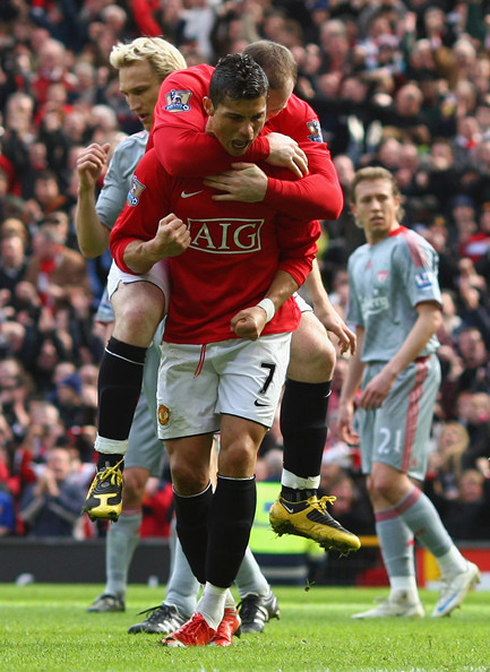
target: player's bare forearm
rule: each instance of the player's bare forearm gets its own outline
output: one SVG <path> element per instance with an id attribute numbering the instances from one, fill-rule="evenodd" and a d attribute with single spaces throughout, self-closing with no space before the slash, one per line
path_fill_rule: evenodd
<path id="1" fill-rule="evenodd" d="M 77 206 L 75 216 L 75 225 L 78 243 L 82 254 L 87 258 L 94 258 L 101 255 L 107 248 L 109 239 L 109 231 L 100 221 L 96 212 L 95 205 L 96 200 L 95 193 L 95 186 L 107 162 L 107 156 L 110 146 L 108 142 L 103 145 L 93 143 L 83 150 L 77 160 L 77 169 L 79 184 Z"/>
<path id="2" fill-rule="evenodd" d="M 79 190 L 77 205 L 75 216 L 75 226 L 78 244 L 81 252 L 85 258 L 91 259 L 101 255 L 107 249 L 109 241 L 110 230 L 101 223 L 97 215 L 95 207 L 95 195 L 93 189 Z"/>
<path id="3" fill-rule="evenodd" d="M 232 331 L 240 337 L 250 340 L 257 340 L 260 336 L 267 322 L 267 314 L 265 309 L 257 305 L 242 310 L 232 318 L 230 326 Z M 290 274 L 282 270 L 278 270 L 275 275 L 269 289 L 263 298 L 269 299 L 273 303 L 275 312 L 291 297 L 298 288 L 298 284 Z"/>
<path id="4" fill-rule="evenodd" d="M 359 441 L 359 435 L 353 430 L 354 406 L 354 402 L 356 394 L 361 382 L 364 369 L 364 365 L 361 360 L 360 355 L 364 333 L 363 329 L 358 327 L 356 331 L 358 349 L 350 358 L 347 372 L 343 383 L 339 400 L 338 417 L 339 430 L 341 439 L 349 445 L 358 445 Z"/>
<path id="5" fill-rule="evenodd" d="M 418 357 L 420 353 L 425 347 L 430 339 L 438 330 L 442 323 L 442 315 L 440 307 L 435 301 L 421 302 L 416 307 L 418 317 L 402 345 L 396 354 L 386 366 L 392 376 L 396 377 L 404 368 Z"/>
<path id="6" fill-rule="evenodd" d="M 274 304 L 276 312 L 299 288 L 298 284 L 291 274 L 282 270 L 278 270 L 275 275 L 273 280 L 264 298 L 270 299 Z"/>
<path id="7" fill-rule="evenodd" d="M 160 220 L 155 237 L 147 241 L 131 241 L 124 250 L 123 260 L 127 267 L 135 273 L 139 275 L 148 272 L 156 262 L 166 258 L 180 255 L 186 250 L 190 243 L 190 234 L 188 229 L 184 223 L 172 213 Z"/>
<path id="8" fill-rule="evenodd" d="M 330 300 L 322 280 L 316 257 L 313 261 L 312 269 L 305 282 L 305 286 L 313 304 L 315 314 L 327 331 L 331 332 L 337 337 L 340 353 L 343 354 L 348 351 L 354 354 L 356 347 L 356 336 L 347 326 L 345 322 L 335 309 Z"/>
<path id="9" fill-rule="evenodd" d="M 399 373 L 409 365 L 420 353 L 424 349 L 432 335 L 435 334 L 441 323 L 442 319 L 440 308 L 436 302 L 425 302 L 417 305 L 418 317 L 403 344 L 396 354 L 370 382 L 364 389 L 360 399 L 360 405 L 367 410 L 381 407 L 392 388 Z"/>

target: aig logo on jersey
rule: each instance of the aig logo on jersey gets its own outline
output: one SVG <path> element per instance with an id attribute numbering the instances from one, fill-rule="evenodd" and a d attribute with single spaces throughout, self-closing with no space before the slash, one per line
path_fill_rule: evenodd
<path id="1" fill-rule="evenodd" d="M 264 219 L 245 219 L 231 218 L 224 221 L 220 219 L 195 219 L 189 218 L 188 220 L 191 237 L 190 248 L 213 254 L 244 254 L 256 252 L 262 249 L 261 238 L 261 229 L 264 223 Z"/>
<path id="2" fill-rule="evenodd" d="M 308 136 L 310 141 L 317 142 L 323 142 L 322 130 L 320 124 L 318 120 L 312 120 L 307 122 L 307 125 L 310 135 Z"/>
<path id="3" fill-rule="evenodd" d="M 134 207 L 138 205 L 140 197 L 142 193 L 147 187 L 137 179 L 136 175 L 133 175 L 129 192 L 127 198 L 127 205 Z"/>
<path id="4" fill-rule="evenodd" d="M 192 92 L 184 90 L 177 90 L 173 89 L 165 95 L 166 103 L 164 107 L 165 110 L 169 112 L 186 112 L 190 110 L 189 102 Z"/>
<path id="5" fill-rule="evenodd" d="M 418 290 L 424 290 L 429 289 L 433 284 L 433 280 L 431 272 L 422 272 L 415 275 L 415 280 L 416 286 Z"/>

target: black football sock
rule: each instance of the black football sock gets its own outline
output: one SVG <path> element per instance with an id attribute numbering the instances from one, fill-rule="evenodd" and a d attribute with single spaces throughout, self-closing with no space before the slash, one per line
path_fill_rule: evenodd
<path id="1" fill-rule="evenodd" d="M 98 433 L 102 437 L 114 440 L 124 440 L 128 438 L 136 407 L 141 392 L 144 364 L 147 349 L 126 344 L 113 337 L 107 343 L 101 363 L 98 380 Z"/>
<path id="2" fill-rule="evenodd" d="M 209 526 L 209 536 L 206 567 L 206 579 L 213 585 L 224 588 L 228 587 L 234 582 L 241 564 L 248 544 L 256 507 L 256 489 L 255 478 L 245 479 L 238 479 L 223 477 L 218 475 L 217 482 L 210 513 Z"/>
<path id="3" fill-rule="evenodd" d="M 119 465 L 119 469 L 124 470 L 124 463 L 120 464 L 119 463 L 124 459 L 124 455 L 120 454 L 107 454 L 98 452 L 97 471 L 101 471 L 109 467 L 115 466 L 118 463 Z"/>
<path id="4" fill-rule="evenodd" d="M 327 435 L 327 428 L 326 419 L 331 388 L 331 381 L 320 383 L 306 383 L 287 379 L 282 400 L 280 414 L 280 424 L 283 437 L 284 452 L 283 465 L 284 469 L 301 478 L 309 478 L 320 475 L 321 463 Z M 297 489 L 282 486 L 282 496 L 290 501 L 300 501 L 316 494 L 316 489 Z"/>
<path id="5" fill-rule="evenodd" d="M 203 492 L 193 496 L 183 497 L 174 491 L 174 503 L 176 515 L 176 529 L 184 553 L 194 575 L 202 585 L 206 582 L 206 552 L 208 544 L 208 524 L 209 510 L 214 496 L 210 484 Z"/>

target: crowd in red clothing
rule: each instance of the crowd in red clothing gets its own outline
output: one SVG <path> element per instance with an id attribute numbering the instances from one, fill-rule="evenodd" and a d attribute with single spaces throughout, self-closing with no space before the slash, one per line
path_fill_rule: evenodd
<path id="1" fill-rule="evenodd" d="M 0 447 L 0 534 L 58 534 L 82 536 L 104 533 L 77 516 L 78 506 L 93 473 L 92 446 L 95 433 L 97 372 L 105 337 L 93 318 L 110 262 L 108 254 L 87 263 L 78 250 L 73 225 L 77 194 L 76 157 L 91 141 L 116 143 L 140 127 L 119 92 L 117 74 L 107 62 L 113 44 L 142 35 L 162 35 L 180 48 L 189 64 L 210 63 L 256 39 L 267 38 L 290 47 L 298 64 L 299 76 L 296 91 L 317 111 L 346 195 L 356 168 L 380 164 L 394 173 L 404 198 L 405 224 L 425 235 L 439 253 L 444 305 L 439 354 L 444 373 L 433 428 L 433 449 L 427 487 L 454 538 L 488 538 L 483 522 L 489 508 L 490 370 L 490 3 L 483 0 L 460 2 L 445 0 L 261 0 L 135 0 L 130 3 L 105 0 L 5 0 L 0 19 Z M 345 269 L 348 254 L 364 240 L 346 206 L 339 220 L 323 223 L 320 258 L 324 281 L 340 312 L 344 311 L 349 289 Z M 346 362 L 339 360 L 334 380 L 325 463 L 341 465 L 336 477 L 324 484 L 330 488 L 360 474 L 350 451 L 339 443 L 335 425 L 336 399 Z M 153 482 L 146 501 L 146 528 L 151 535 L 168 523 L 168 483 Z"/>

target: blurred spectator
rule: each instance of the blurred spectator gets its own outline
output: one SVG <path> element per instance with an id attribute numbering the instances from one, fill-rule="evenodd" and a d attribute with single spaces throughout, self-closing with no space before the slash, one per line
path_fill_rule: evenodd
<path id="1" fill-rule="evenodd" d="M 323 55 L 321 70 L 322 73 L 338 73 L 342 75 L 349 75 L 353 70 L 352 56 L 353 56 L 345 23 L 341 20 L 332 18 L 325 21 L 320 28 L 320 45 Z"/>
<path id="2" fill-rule="evenodd" d="M 56 382 L 56 405 L 60 413 L 60 417 L 64 425 L 66 430 L 68 430 L 75 426 L 79 427 L 88 424 L 95 424 L 94 409 L 91 409 L 92 413 L 83 405 L 81 396 L 82 392 L 82 384 L 79 376 L 76 372 Z"/>
<path id="3" fill-rule="evenodd" d="M 29 414 L 27 406 L 31 391 L 26 373 L 20 361 L 12 357 L 8 357 L 0 361 L 0 403 L 2 415 L 5 418 L 12 433 L 12 438 L 19 442 L 24 438 L 28 429 L 30 421 Z"/>
<path id="4" fill-rule="evenodd" d="M 147 482 L 142 502 L 143 512 L 143 516 L 140 531 L 140 538 L 155 537 L 169 537 L 172 517 L 173 513 L 173 491 L 171 481 L 150 477 Z"/>
<path id="5" fill-rule="evenodd" d="M 457 333 L 460 329 L 462 325 L 462 318 L 457 314 L 456 293 L 449 290 L 442 290 L 442 323 L 441 327 L 437 333 L 437 337 L 442 345 L 447 345 L 451 347 L 455 345 L 457 338 Z"/>
<path id="6" fill-rule="evenodd" d="M 36 287 L 44 305 L 55 311 L 63 304 L 71 301 L 72 294 L 83 288 L 90 294 L 90 283 L 87 271 L 87 263 L 80 253 L 65 246 L 64 241 L 64 234 L 55 223 L 47 222 L 39 226 L 39 231 L 33 239 L 33 253 L 27 268 L 25 279 Z"/>
<path id="7" fill-rule="evenodd" d="M 1 482 L 0 484 L 0 537 L 4 537 L 13 534 L 16 528 L 15 509 L 14 498 Z"/>
<path id="8" fill-rule="evenodd" d="M 464 369 L 459 380 L 459 391 L 467 390 L 476 391 L 486 391 L 490 389 L 490 367 L 488 351 L 480 331 L 475 327 L 468 327 L 459 332 L 458 343 L 458 347 Z"/>
<path id="9" fill-rule="evenodd" d="M 470 443 L 465 455 L 465 466 L 473 468 L 478 465 L 479 459 L 488 455 L 490 442 L 490 395 L 485 392 L 472 392 L 465 391 L 460 393 L 457 399 L 457 411 L 458 421 L 466 427 L 470 438 Z"/>
<path id="10" fill-rule="evenodd" d="M 455 300 L 457 296 L 459 269 L 459 260 L 457 252 L 450 243 L 450 235 L 449 230 L 444 219 L 440 216 L 434 218 L 433 222 L 426 228 L 420 232 L 433 246 L 439 256 L 439 282 L 442 290 L 446 290 L 454 292 Z"/>
<path id="11" fill-rule="evenodd" d="M 384 126 L 390 127 L 406 133 L 408 138 L 418 146 L 425 146 L 429 144 L 431 139 L 427 120 L 424 115 L 422 106 L 423 100 L 423 95 L 419 87 L 416 82 L 408 82 L 397 90 L 394 97 L 393 104 L 384 109 L 380 108 L 381 120 Z"/>
<path id="12" fill-rule="evenodd" d="M 16 301 L 15 291 L 18 284 L 24 278 L 26 271 L 27 265 L 26 244 L 23 236 L 16 234 L 11 234 L 7 236 L 0 236 L 0 290 L 7 290 L 9 293 L 9 298 L 14 307 L 19 307 Z"/>
<path id="13" fill-rule="evenodd" d="M 13 492 L 17 498 L 22 494 L 26 486 L 36 481 L 37 468 L 45 462 L 47 454 L 64 434 L 64 428 L 57 409 L 54 405 L 46 401 L 32 400 L 29 405 L 29 423 L 27 431 L 23 440 L 12 456 L 12 477 L 11 486 Z"/>
<path id="14" fill-rule="evenodd" d="M 33 190 L 33 198 L 39 206 L 43 218 L 53 212 L 67 205 L 67 197 L 61 193 L 58 179 L 55 173 L 48 169 L 39 171 L 34 177 Z"/>
<path id="15" fill-rule="evenodd" d="M 433 496 L 434 502 L 451 537 L 457 541 L 465 541 L 488 540 L 488 521 L 490 513 L 490 481 L 485 479 L 481 473 L 474 469 L 466 469 L 460 476 L 458 484 L 458 494 L 456 498 L 447 499 L 439 496 Z"/>
<path id="16" fill-rule="evenodd" d="M 71 64 L 68 52 L 63 44 L 55 39 L 49 38 L 41 44 L 37 53 L 37 60 L 36 69 L 31 84 L 32 90 L 38 105 L 41 106 L 45 104 L 47 97 L 48 88 L 53 83 L 61 83 L 69 93 L 75 88 L 76 82 L 75 76 L 71 71 Z"/>
<path id="17" fill-rule="evenodd" d="M 460 422 L 450 421 L 442 424 L 439 436 L 435 450 L 429 454 L 427 480 L 431 482 L 431 488 L 436 495 L 449 499 L 456 499 L 459 495 L 458 483 L 464 467 L 464 457 L 470 442 L 470 437 L 468 431 Z"/>
<path id="18" fill-rule="evenodd" d="M 73 536 L 73 531 L 75 524 L 79 518 L 85 497 L 85 489 L 79 485 L 72 482 L 69 478 L 72 472 L 72 459 L 69 450 L 64 447 L 53 447 L 47 452 L 45 465 L 40 469 L 36 481 L 27 486 L 21 498 L 20 505 L 20 517 L 24 524 L 28 535 L 36 537 L 62 537 Z"/>
<path id="19" fill-rule="evenodd" d="M 349 475 L 352 464 L 352 460 L 350 450 L 346 444 L 340 443 L 326 449 L 323 454 L 321 466 L 321 482 L 319 490 L 319 495 L 328 495 L 336 483 Z"/>
<path id="20" fill-rule="evenodd" d="M 340 524 L 348 529 L 353 529 L 357 535 L 372 535 L 375 533 L 374 520 L 374 515 L 365 492 L 361 492 L 353 479 L 349 476 L 344 476 L 334 483 L 328 493 L 336 498 L 331 509 L 331 513 Z"/>

